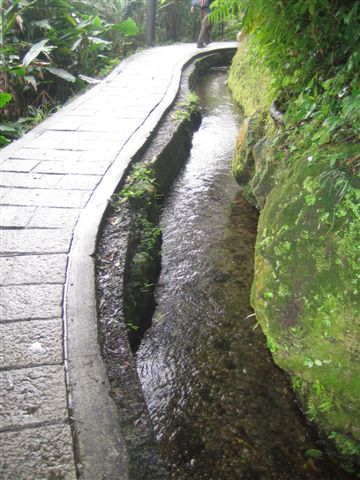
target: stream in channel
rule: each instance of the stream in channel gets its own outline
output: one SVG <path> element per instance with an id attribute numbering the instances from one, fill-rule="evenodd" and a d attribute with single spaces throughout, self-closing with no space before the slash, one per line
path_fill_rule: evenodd
<path id="1" fill-rule="evenodd" d="M 231 173 L 231 165 L 234 143 L 242 117 L 232 100 L 226 85 L 226 70 L 217 69 L 209 72 L 201 79 L 198 89 L 203 115 L 201 127 L 194 135 L 191 155 L 166 200 L 161 218 L 163 236 L 161 273 L 156 291 L 156 307 L 152 326 L 145 335 L 136 356 L 138 373 L 164 460 L 169 466 L 170 478 L 181 480 L 211 479 L 216 480 L 296 480 L 300 479 L 333 480 L 343 478 L 339 472 L 334 472 L 326 456 L 321 459 L 310 458 L 308 450 L 320 448 L 299 410 L 284 374 L 274 364 L 266 345 L 266 340 L 257 324 L 249 303 L 253 272 L 253 262 L 258 214 L 241 196 Z"/>

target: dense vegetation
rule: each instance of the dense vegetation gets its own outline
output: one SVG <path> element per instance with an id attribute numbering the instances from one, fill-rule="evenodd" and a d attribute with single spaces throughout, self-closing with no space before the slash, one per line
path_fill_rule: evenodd
<path id="1" fill-rule="evenodd" d="M 140 33 L 136 22 L 131 16 L 141 23 L 142 19 L 138 12 L 137 1 L 112 0 L 108 2 L 101 0 L 95 2 L 71 0 L 2 0 L 0 12 L 0 104 L 2 120 L 0 127 L 0 145 L 7 142 L 6 137 L 11 138 L 19 135 L 27 123 L 42 119 L 48 112 L 71 95 L 77 92 L 95 77 L 104 74 L 127 53 L 128 48 L 136 46 L 139 41 L 136 36 Z"/>
<path id="2" fill-rule="evenodd" d="M 350 141 L 360 137 L 360 89 L 359 85 L 360 67 L 360 2 L 348 0 L 304 0 L 291 2 L 270 0 L 253 0 L 249 3 L 236 0 L 215 0 L 214 4 L 217 8 L 214 17 L 219 18 L 237 15 L 241 19 L 244 32 L 251 35 L 254 51 L 262 58 L 272 77 L 271 90 L 273 99 L 277 98 L 286 114 L 286 126 L 305 127 L 301 134 L 305 142 L 300 148 L 310 147 L 313 142 L 323 145 L 346 138 Z"/>

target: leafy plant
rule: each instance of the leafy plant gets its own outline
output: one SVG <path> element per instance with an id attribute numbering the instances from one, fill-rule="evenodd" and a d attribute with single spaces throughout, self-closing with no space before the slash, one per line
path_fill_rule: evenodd
<path id="1" fill-rule="evenodd" d="M 122 44 L 128 48 L 129 38 L 133 38 L 139 31 L 134 19 L 123 17 L 114 22 L 113 19 L 105 20 L 99 17 L 96 3 L 84 1 L 70 0 L 3 0 L 0 12 L 0 89 L 12 95 L 14 101 L 2 112 L 2 116 L 8 120 L 14 120 L 27 114 L 28 106 L 53 108 L 58 102 L 62 102 L 69 96 L 85 86 L 84 78 L 95 76 L 111 64 L 114 57 L 118 60 L 124 53 L 121 49 Z"/>
<path id="2" fill-rule="evenodd" d="M 321 451 L 322 450 L 314 449 L 309 449 L 305 452 L 305 456 L 311 458 L 319 459 L 322 458 L 323 454 Z"/>
<path id="3" fill-rule="evenodd" d="M 272 79 L 271 87 L 273 98 L 277 98 L 283 111 L 286 111 L 285 120 L 286 127 L 280 130 L 285 157 L 290 151 L 293 160 L 299 154 L 309 151 L 309 156 L 313 155 L 314 146 L 326 147 L 329 143 L 348 141 L 357 142 L 360 138 L 360 88 L 359 84 L 360 66 L 360 33 L 358 27 L 360 16 L 360 2 L 317 0 L 287 2 L 283 0 L 215 0 L 213 4 L 214 8 L 212 15 L 215 20 L 224 19 L 237 19 L 239 27 L 247 35 L 251 35 L 252 50 L 260 57 L 271 73 Z"/>
<path id="4" fill-rule="evenodd" d="M 142 200 L 146 200 L 148 197 L 150 204 L 152 201 L 154 196 L 156 196 L 156 183 L 154 171 L 148 164 L 141 163 L 134 166 L 132 171 L 128 178 L 126 183 L 119 193 L 112 195 L 112 203 L 113 207 L 118 208 L 116 207 L 128 201 L 142 204 Z"/>
<path id="5" fill-rule="evenodd" d="M 193 116 L 199 114 L 201 109 L 200 110 L 200 105 L 199 98 L 194 92 L 190 92 L 187 96 L 185 101 L 177 104 L 174 112 L 171 119 L 181 121 L 185 120 L 186 121 L 190 121 Z"/>
<path id="6" fill-rule="evenodd" d="M 10 142 L 9 137 L 18 135 L 18 130 L 19 128 L 17 124 L 13 122 L 2 122 L 0 125 L 0 147 L 5 145 Z M 6 105 L 12 101 L 12 95 L 8 93 L 0 93 L 0 110 L 4 108 Z"/>

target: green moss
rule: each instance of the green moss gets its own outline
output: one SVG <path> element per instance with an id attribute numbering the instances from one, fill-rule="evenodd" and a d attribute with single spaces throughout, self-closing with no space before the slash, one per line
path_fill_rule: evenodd
<path id="1" fill-rule="evenodd" d="M 124 292 L 123 296 L 125 324 L 127 328 L 129 340 L 132 349 L 136 350 L 140 339 L 150 322 L 150 314 L 153 309 L 153 291 L 160 267 L 160 256 L 161 232 L 158 223 L 159 208 L 157 200 L 157 185 L 155 172 L 151 165 L 146 163 L 140 163 L 135 165 L 127 179 L 126 184 L 118 194 L 113 195 L 112 204 L 116 211 L 126 202 L 132 219 L 127 254 L 127 258 L 124 275 Z"/>
<path id="2" fill-rule="evenodd" d="M 260 110 L 264 111 L 268 110 L 273 100 L 270 85 L 271 87 L 272 78 L 269 70 L 264 65 L 260 56 L 252 44 L 250 38 L 245 38 L 240 44 L 230 69 L 228 83 L 234 98 L 243 109 L 246 116 L 252 115 L 255 111 Z"/>
<path id="3" fill-rule="evenodd" d="M 264 112 L 256 112 L 244 121 L 240 129 L 237 139 L 235 153 L 232 164 L 232 171 L 238 184 L 243 187 L 243 192 L 245 196 L 252 204 L 256 205 L 257 203 L 255 198 L 252 192 L 253 188 L 249 183 L 256 173 L 257 167 L 254 157 L 254 148 L 258 141 L 264 137 L 268 127 L 268 115 Z"/>
<path id="4" fill-rule="evenodd" d="M 349 159 L 359 150 L 359 145 L 348 145 L 344 144 L 318 152 L 317 162 L 309 162 L 306 156 L 298 158 L 269 195 L 260 217 L 256 253 L 255 279 L 252 294 L 252 301 L 258 320 L 267 336 L 276 363 L 293 376 L 293 384 L 306 408 L 309 418 L 317 423 L 326 433 L 337 432 L 347 447 L 341 450 L 354 458 L 359 456 L 359 451 L 354 446 L 360 443 L 360 366 L 358 361 L 360 353 L 360 307 L 359 298 L 360 266 L 358 261 L 360 252 L 360 198 L 357 177 L 352 177 L 341 194 L 327 180 L 329 169 L 328 156 L 336 154 Z"/>

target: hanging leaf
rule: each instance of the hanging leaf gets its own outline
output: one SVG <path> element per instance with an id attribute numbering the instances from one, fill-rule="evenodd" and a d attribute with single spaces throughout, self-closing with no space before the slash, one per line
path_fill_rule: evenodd
<path id="1" fill-rule="evenodd" d="M 16 74 L 15 75 L 20 77 L 24 77 L 26 74 L 27 69 L 24 67 L 15 67 L 17 68 L 13 68 L 10 70 L 12 74 Z"/>
<path id="2" fill-rule="evenodd" d="M 77 80 L 76 79 L 72 74 L 67 71 L 63 69 L 52 67 L 46 67 L 45 69 L 54 75 L 67 81 L 71 82 L 75 82 Z"/>
<path id="3" fill-rule="evenodd" d="M 72 51 L 74 51 L 78 48 L 81 43 L 83 39 L 81 37 L 75 41 L 71 48 Z"/>
<path id="4" fill-rule="evenodd" d="M 48 39 L 39 42 L 33 45 L 29 51 L 28 51 L 23 60 L 23 65 L 26 66 L 30 65 L 30 63 L 34 60 L 42 53 L 43 53 L 47 56 L 48 56 L 53 48 L 52 46 L 47 46 Z"/>
<path id="5" fill-rule="evenodd" d="M 101 83 L 101 80 L 100 80 L 93 78 L 80 74 L 81 75 L 78 75 L 79 78 L 87 83 L 92 84 L 97 84 Z"/>
<path id="6" fill-rule="evenodd" d="M 52 28 L 50 24 L 48 19 L 43 19 L 45 20 L 35 21 L 31 22 L 33 26 L 35 26 L 45 30 L 50 30 Z"/>
<path id="7" fill-rule="evenodd" d="M 23 30 L 23 26 L 24 22 L 23 19 L 21 15 L 17 15 L 16 17 L 16 21 L 21 31 L 23 32 L 24 28 Z"/>
<path id="8" fill-rule="evenodd" d="M 37 90 L 37 83 L 35 77 L 31 75 L 26 75 L 25 77 L 24 75 L 24 80 L 33 87 L 36 92 Z"/>
<path id="9" fill-rule="evenodd" d="M 94 37 L 90 36 L 88 38 L 92 43 L 100 45 L 111 45 L 112 42 L 111 41 L 107 41 L 98 37 Z"/>
<path id="10" fill-rule="evenodd" d="M 10 144 L 10 140 L 5 137 L 4 136 L 0 134 L 0 146 L 4 146 L 8 144 L 9 142 Z"/>
<path id="11" fill-rule="evenodd" d="M 5 105 L 11 101 L 13 97 L 12 96 L 10 93 L 0 93 L 0 108 L 4 107 Z"/>
<path id="12" fill-rule="evenodd" d="M 95 16 L 92 21 L 92 25 L 96 26 L 97 27 L 102 27 L 102 23 L 103 23 L 99 16 Z"/>
<path id="13" fill-rule="evenodd" d="M 132 18 L 129 18 L 117 24 L 112 25 L 112 29 L 117 31 L 121 33 L 126 36 L 131 36 L 136 35 L 139 31 L 138 27 L 136 23 Z"/>
<path id="14" fill-rule="evenodd" d="M 324 120 L 323 125 L 325 127 L 327 127 L 329 132 L 332 132 L 342 124 L 342 119 L 338 116 L 329 116 Z"/>

